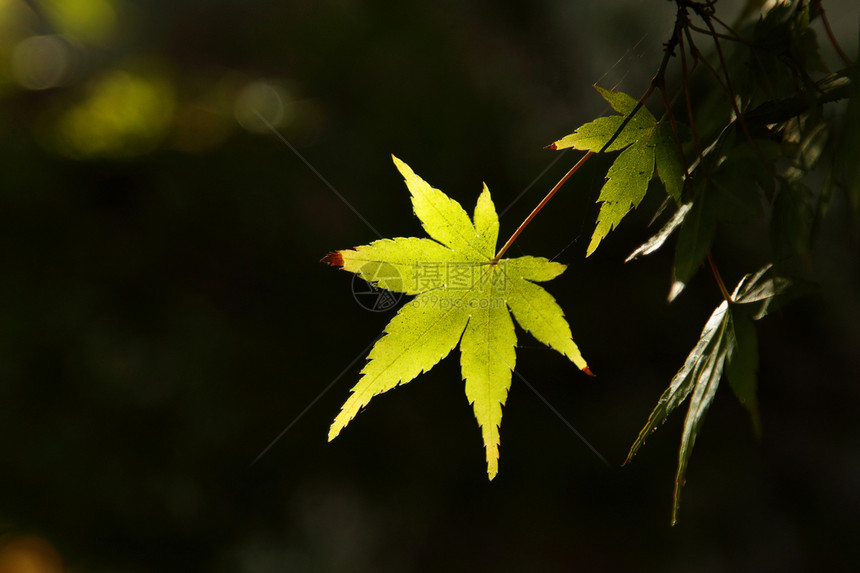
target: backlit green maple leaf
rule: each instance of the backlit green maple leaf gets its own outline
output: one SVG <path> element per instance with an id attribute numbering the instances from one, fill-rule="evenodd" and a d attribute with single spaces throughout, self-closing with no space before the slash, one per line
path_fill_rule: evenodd
<path id="1" fill-rule="evenodd" d="M 418 295 L 403 307 L 385 328 L 385 334 L 373 347 L 357 384 L 330 428 L 329 441 L 335 438 L 372 397 L 407 382 L 431 368 L 460 344 L 462 373 L 466 394 L 482 431 L 490 480 L 498 473 L 499 427 L 516 360 L 516 333 L 509 309 L 519 325 L 540 341 L 563 354 L 585 372 L 591 374 L 571 336 L 570 328 L 554 298 L 536 282 L 551 280 L 562 273 L 567 266 L 539 257 L 526 256 L 512 259 L 494 260 L 499 227 L 498 217 L 486 185 L 479 196 L 472 221 L 458 203 L 425 182 L 397 157 L 393 158 L 411 193 L 414 210 L 430 238 L 399 238 L 379 240 L 367 245 L 331 253 L 323 259 L 387 290 Z"/>
<path id="2" fill-rule="evenodd" d="M 602 203 L 595 230 L 586 252 L 586 257 L 595 251 L 601 240 L 618 225 L 631 208 L 636 208 L 644 198 L 650 181 L 655 173 L 663 183 L 668 194 L 680 204 L 683 181 L 683 170 L 672 131 L 667 125 L 659 123 L 643 105 L 616 136 L 626 117 L 634 111 L 638 102 L 627 94 L 609 91 L 595 86 L 604 99 L 620 114 L 599 118 L 580 127 L 573 133 L 550 145 L 552 149 L 574 148 L 580 150 L 596 152 L 610 152 L 622 150 L 606 174 L 606 181 L 597 200 Z"/>

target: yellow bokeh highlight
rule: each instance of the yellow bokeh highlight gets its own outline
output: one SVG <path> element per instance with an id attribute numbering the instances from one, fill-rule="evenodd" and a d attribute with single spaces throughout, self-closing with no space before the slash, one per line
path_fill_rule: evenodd
<path id="1" fill-rule="evenodd" d="M 60 151 L 69 156 L 80 158 L 119 157 L 131 157 L 152 151 L 162 142 L 171 125 L 175 101 L 172 85 L 161 77 L 145 77 L 122 71 L 115 71 L 91 84 L 89 97 L 81 103 L 63 113 L 58 119 L 56 126 L 56 140 Z"/>
<path id="2" fill-rule="evenodd" d="M 118 20 L 115 3 L 110 0 L 42 0 L 40 3 L 46 16 L 59 33 L 73 36 L 84 42 L 99 45 L 107 44 L 114 40 L 116 35 Z"/>
<path id="3" fill-rule="evenodd" d="M 0 0 L 0 31 L 6 31 L 18 25 L 18 22 L 20 18 L 19 12 L 23 6 L 20 4 L 20 0 Z"/>
<path id="4" fill-rule="evenodd" d="M 21 0 L 0 0 L 0 98 L 8 90 L 17 83 L 12 73 L 9 59 L 16 45 L 22 40 L 32 34 L 29 24 L 32 14 L 26 4 Z"/>

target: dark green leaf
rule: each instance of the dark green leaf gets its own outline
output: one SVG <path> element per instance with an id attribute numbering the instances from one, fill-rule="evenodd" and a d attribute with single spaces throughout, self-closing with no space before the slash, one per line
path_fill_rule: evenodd
<path id="1" fill-rule="evenodd" d="M 726 173 L 724 177 L 715 178 L 711 185 L 712 193 L 711 202 L 714 206 L 716 217 L 722 222 L 735 224 L 744 223 L 761 212 L 761 191 L 754 181 L 749 179 L 738 173 Z"/>
<path id="2" fill-rule="evenodd" d="M 779 261 L 794 256 L 807 256 L 811 246 L 813 218 L 815 213 L 812 201 L 812 193 L 806 186 L 796 181 L 789 183 L 782 183 L 773 204 L 771 225 L 772 243 L 775 260 Z"/>
<path id="3" fill-rule="evenodd" d="M 679 231 L 674 261 L 673 276 L 673 283 L 669 296 L 670 302 L 676 298 L 683 290 L 705 259 L 713 239 L 716 229 L 716 220 L 714 210 L 710 208 L 710 201 L 707 193 L 711 189 L 706 189 L 704 184 L 698 184 L 691 210 L 684 220 Z"/>
<path id="4" fill-rule="evenodd" d="M 855 233 L 860 234 L 860 129 L 855 128 L 860 124 L 860 66 L 855 64 L 849 72 L 851 80 L 851 89 L 844 120 L 844 131 L 842 137 L 841 144 L 838 149 L 837 156 L 834 161 L 837 174 L 844 178 L 845 184 L 850 205 L 853 222 L 855 226 Z"/>
<path id="5" fill-rule="evenodd" d="M 674 199 L 677 204 L 681 205 L 681 198 L 684 182 L 684 168 L 679 153 L 678 144 L 675 139 L 670 126 L 664 123 L 660 127 L 654 137 L 657 175 L 663 183 L 668 195 Z"/>
<path id="6" fill-rule="evenodd" d="M 821 57 L 815 30 L 810 27 L 810 4 L 804 3 L 798 6 L 792 21 L 791 55 L 794 62 L 804 71 L 827 72 L 827 68 Z"/>
<path id="7" fill-rule="evenodd" d="M 683 222 L 692 207 L 692 202 L 681 205 L 669 221 L 663 226 L 659 232 L 631 253 L 624 262 L 629 262 L 636 259 L 641 256 L 651 254 L 660 248 L 668 238 Z"/>
<path id="8" fill-rule="evenodd" d="M 686 472 L 696 439 L 701 429 L 704 419 L 717 391 L 730 348 L 729 338 L 727 334 L 727 303 L 723 302 L 716 310 L 707 324 L 700 340 L 700 345 L 707 333 L 711 338 L 701 354 L 691 354 L 687 361 L 694 360 L 694 367 L 691 375 L 696 382 L 691 396 L 688 411 L 685 420 L 679 452 L 679 461 L 676 473 L 673 500 L 672 523 L 677 523 L 681 490 L 686 481 Z"/>
<path id="9" fill-rule="evenodd" d="M 730 308 L 731 325 L 734 343 L 729 354 L 726 374 L 731 388 L 738 399 L 746 408 L 749 412 L 756 437 L 761 437 L 761 423 L 758 409 L 757 394 L 758 347 L 756 332 L 751 311 L 748 307 L 733 304 Z"/>
<path id="10" fill-rule="evenodd" d="M 776 296 L 785 296 L 791 287 L 795 287 L 794 283 L 783 277 L 770 277 L 772 265 L 767 265 L 752 275 L 746 275 L 738 284 L 731 296 L 732 302 L 736 305 L 743 305 L 761 303 L 761 307 L 752 314 L 753 320 L 758 320 L 766 315 L 770 304 L 774 301 Z M 808 290 L 808 287 L 801 287 L 800 290 Z M 794 288 L 792 290 L 799 290 Z"/>
<path id="11" fill-rule="evenodd" d="M 752 141 L 744 140 L 729 148 L 720 160 L 715 177 L 726 186 L 745 182 L 757 184 L 771 195 L 775 192 L 774 181 L 776 170 L 773 164 L 783 156 L 782 147 L 777 142 L 767 139 L 756 139 Z M 758 210 L 758 194 L 755 192 L 755 201 Z M 742 135 L 738 137 L 746 137 Z"/>
<path id="12" fill-rule="evenodd" d="M 767 303 L 786 289 L 787 281 L 771 277 L 769 264 L 753 274 L 745 275 L 735 288 L 731 304 L 725 300 L 715 309 L 702 331 L 698 342 L 659 400 L 631 448 L 625 463 L 629 462 L 643 444 L 646 438 L 662 424 L 670 413 L 689 397 L 689 403 L 680 445 L 673 500 L 672 523 L 677 522 L 681 490 L 685 482 L 687 469 L 693 448 L 706 414 L 714 398 L 724 370 L 735 393 L 750 412 L 757 432 L 759 427 L 756 399 L 757 342 L 752 320 L 763 316 L 762 312 L 756 314 L 754 308 L 742 306 L 754 302 Z"/>
<path id="13" fill-rule="evenodd" d="M 765 101 L 748 112 L 744 114 L 744 119 L 748 127 L 783 122 L 802 113 L 808 109 L 808 100 L 801 98 L 791 97 Z"/>
<path id="14" fill-rule="evenodd" d="M 664 422 L 666 417 L 689 396 L 690 401 L 687 415 L 685 419 L 679 455 L 679 461 L 676 473 L 672 519 L 673 525 L 677 520 L 681 489 L 685 481 L 686 471 L 696 438 L 718 387 L 729 350 L 727 333 L 728 319 L 728 303 L 724 302 L 712 313 L 701 334 L 699 341 L 660 399 L 631 449 L 625 462 L 629 462 L 644 442 L 648 435 Z"/>
<path id="15" fill-rule="evenodd" d="M 797 180 L 805 176 L 816 164 L 823 151 L 829 135 L 828 125 L 825 121 L 814 122 L 810 121 L 805 116 L 801 118 L 794 118 L 786 122 L 783 128 L 783 139 L 791 149 L 791 153 L 786 153 L 792 157 L 792 165 L 785 171 L 785 177 L 791 181 Z"/>

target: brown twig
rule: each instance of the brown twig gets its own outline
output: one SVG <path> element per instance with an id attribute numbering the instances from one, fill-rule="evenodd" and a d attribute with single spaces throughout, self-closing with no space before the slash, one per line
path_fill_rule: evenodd
<path id="1" fill-rule="evenodd" d="M 681 52 L 683 84 L 688 115 L 701 168 L 705 170 L 705 178 L 709 177 L 707 165 L 704 160 L 703 153 L 694 117 L 691 101 L 689 85 L 689 79 L 685 51 L 683 34 L 678 40 Z M 708 250 L 707 257 L 712 273 L 723 296 L 726 301 L 732 301 L 730 296 L 711 252 Z M 698 50 L 693 42 L 688 30 L 685 26 L 684 33 L 689 41 L 691 53 L 697 61 L 701 61 L 707 64 L 705 60 L 697 55 Z M 709 28 L 713 31 L 713 27 L 703 13 L 698 13 L 709 24 Z M 734 101 L 730 94 L 733 108 L 737 109 Z M 721 63 L 725 68 L 725 63 L 721 55 Z M 720 84 L 719 75 L 714 75 Z M 715 36 L 714 41 L 719 42 Z"/>
<path id="2" fill-rule="evenodd" d="M 689 80 L 687 64 L 686 51 L 684 44 L 683 36 L 679 36 L 678 41 L 680 49 L 682 65 L 682 78 L 687 112 L 695 145 L 698 158 L 701 166 L 707 170 L 704 162 L 704 158 L 696 124 L 693 114 L 693 110 L 689 86 Z"/>
<path id="3" fill-rule="evenodd" d="M 711 253 L 709 249 L 707 255 L 707 259 L 709 263 L 712 273 L 717 283 L 723 297 L 726 301 L 731 303 L 732 299 L 727 289 Z"/>
<path id="4" fill-rule="evenodd" d="M 671 58 L 678 43 L 683 19 L 682 9 L 679 9 L 672 36 L 664 48 L 664 55 L 656 73 L 646 91 L 639 99 L 636 106 L 625 118 L 612 136 L 597 153 L 602 153 L 608 149 L 642 107 L 647 99 L 653 92 L 655 88 L 664 85 L 664 78 L 669 59 Z M 532 220 L 563 185 L 595 152 L 589 151 L 563 176 L 519 226 L 490 262 L 493 264 L 497 263 Z"/>
<path id="5" fill-rule="evenodd" d="M 540 212 L 547 203 L 564 184 L 595 152 L 589 151 L 561 178 L 519 226 L 504 245 L 501 248 L 492 260 L 490 264 L 496 264 L 535 216 Z"/>
<path id="6" fill-rule="evenodd" d="M 688 23 L 688 28 L 701 34 L 706 35 L 713 36 L 727 40 L 741 43 L 747 46 L 751 46 L 752 44 L 746 40 L 735 35 L 735 36 L 730 35 L 717 32 L 712 33 L 708 30 L 704 28 L 701 28 L 691 23 Z"/>
<path id="7" fill-rule="evenodd" d="M 728 31 L 734 38 L 735 40 L 745 44 L 745 45 L 752 46 L 753 44 L 740 36 L 732 27 L 727 24 L 716 15 L 717 14 L 710 14 L 710 18 L 715 21 Z"/>
<path id="8" fill-rule="evenodd" d="M 737 98 L 732 85 L 731 79 L 724 55 L 713 25 L 710 19 L 704 19 L 709 30 L 714 34 L 713 38 L 715 46 L 725 78 L 725 85 L 720 79 L 716 71 L 702 58 L 707 68 L 711 70 L 718 82 L 725 91 L 736 117 L 737 122 L 745 136 L 752 146 L 757 157 L 764 167 L 770 171 L 773 176 L 777 176 L 773 166 L 767 159 L 761 151 L 746 124 L 743 114 L 739 108 L 737 102 Z"/>
<path id="9" fill-rule="evenodd" d="M 588 151 L 556 184 L 520 225 L 491 261 L 491 264 L 496 264 L 522 232 L 537 214 L 564 184 L 595 152 Z M 625 118 L 610 138 L 597 153 L 603 153 L 609 148 L 643 105 L 644 102 L 654 90 L 653 82 L 639 100 L 634 108 Z"/>
<path id="10" fill-rule="evenodd" d="M 841 59 L 846 66 L 852 66 L 852 61 L 842 49 L 835 37 L 831 28 L 823 6 L 821 0 L 815 2 L 827 35 L 831 43 Z"/>

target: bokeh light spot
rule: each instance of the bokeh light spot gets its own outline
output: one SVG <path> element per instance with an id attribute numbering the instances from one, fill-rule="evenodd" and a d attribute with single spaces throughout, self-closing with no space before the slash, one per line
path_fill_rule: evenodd
<path id="1" fill-rule="evenodd" d="M 62 559 L 52 545 L 41 537 L 31 536 L 12 536 L 0 541 L 0 573 L 63 573 Z"/>
<path id="2" fill-rule="evenodd" d="M 174 106 L 173 88 L 168 82 L 160 78 L 148 78 L 122 71 L 117 71 L 92 84 L 90 97 L 61 116 L 57 124 L 57 138 L 61 151 L 74 157 L 122 157 L 138 155 L 153 150 L 163 139 L 171 124 Z"/>
<path id="3" fill-rule="evenodd" d="M 117 13 L 113 2 L 106 0 L 43 0 L 42 4 L 46 15 L 57 29 L 62 33 L 74 36 L 85 42 L 95 44 L 105 44 L 113 41 L 117 28 Z"/>
<path id="4" fill-rule="evenodd" d="M 34 36 L 21 41 L 14 49 L 11 60 L 12 73 L 16 81 L 23 87 L 33 90 L 40 90 L 59 86 L 69 82 L 75 74 L 78 68 L 80 57 L 76 49 L 62 37 L 54 35 Z"/>
<path id="5" fill-rule="evenodd" d="M 248 131 L 258 133 L 269 131 L 269 125 L 276 127 L 286 126 L 292 118 L 293 112 L 291 100 L 286 89 L 274 82 L 260 81 L 255 81 L 248 84 L 240 90 L 236 98 L 234 111 L 236 119 L 241 126 Z"/>

